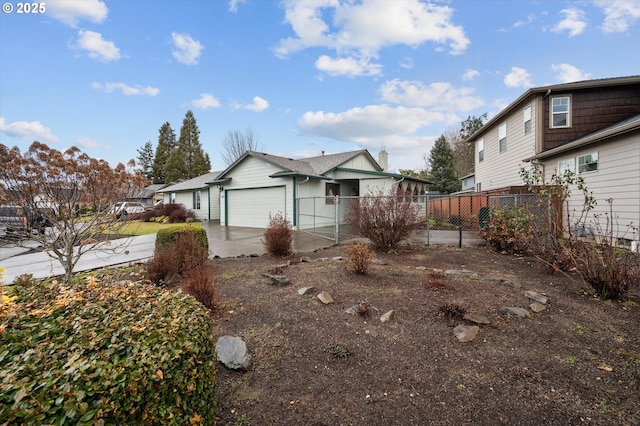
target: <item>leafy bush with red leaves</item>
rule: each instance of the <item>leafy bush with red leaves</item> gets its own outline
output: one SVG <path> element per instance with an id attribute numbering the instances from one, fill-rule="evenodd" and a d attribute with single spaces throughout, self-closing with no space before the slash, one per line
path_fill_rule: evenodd
<path id="1" fill-rule="evenodd" d="M 208 257 L 208 246 L 203 245 L 201 234 L 203 233 L 196 230 L 181 229 L 165 230 L 174 232 L 158 233 L 154 255 L 147 263 L 147 276 L 149 280 L 158 285 L 163 285 L 168 286 L 177 282 L 186 272 L 198 267 L 204 265 Z"/>
<path id="2" fill-rule="evenodd" d="M 192 296 L 206 307 L 209 311 L 213 312 L 218 305 L 217 292 L 216 294 L 214 271 L 210 266 L 204 264 L 192 268 L 186 271 L 183 276 L 180 283 L 181 287 L 184 291 Z"/>
<path id="3" fill-rule="evenodd" d="M 278 213 L 274 216 L 269 215 L 269 224 L 266 230 L 265 230 L 263 243 L 267 252 L 276 256 L 288 256 L 292 251 L 293 233 L 290 222 L 280 213 Z"/>

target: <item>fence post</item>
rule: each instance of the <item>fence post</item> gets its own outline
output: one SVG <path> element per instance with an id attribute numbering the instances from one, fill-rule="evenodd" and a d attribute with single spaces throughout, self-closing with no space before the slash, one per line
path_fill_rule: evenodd
<path id="1" fill-rule="evenodd" d="M 339 210 L 340 196 L 335 194 L 334 199 L 334 210 L 335 214 L 334 227 L 334 240 L 335 244 L 339 244 Z"/>
<path id="2" fill-rule="evenodd" d="M 429 214 L 430 206 L 429 196 L 428 193 L 425 197 L 426 203 L 426 224 L 427 242 L 427 246 L 431 245 L 430 244 L 430 224 L 429 220 L 430 220 Z"/>

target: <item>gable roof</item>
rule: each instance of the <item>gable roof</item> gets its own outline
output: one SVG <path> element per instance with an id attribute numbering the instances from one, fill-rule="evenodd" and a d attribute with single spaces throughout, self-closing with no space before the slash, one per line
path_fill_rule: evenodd
<path id="1" fill-rule="evenodd" d="M 530 97 L 541 94 L 547 96 L 555 92 L 566 92 L 576 90 L 635 84 L 640 84 L 640 75 L 635 76 L 619 77 L 611 78 L 588 80 L 536 87 L 528 90 L 510 104 L 489 120 L 477 131 L 468 138 L 467 142 L 475 141 L 480 136 L 490 129 L 497 121 L 501 120 L 521 103 Z"/>
<path id="2" fill-rule="evenodd" d="M 251 157 L 263 160 L 277 166 L 282 170 L 272 175 L 273 177 L 282 176 L 292 176 L 297 175 L 322 179 L 327 179 L 324 175 L 328 172 L 337 168 L 346 162 L 360 155 L 365 155 L 372 163 L 377 171 L 382 171 L 382 168 L 366 149 L 334 154 L 330 154 L 300 159 L 287 158 L 260 152 L 250 151 L 245 152 L 242 156 L 221 173 L 216 179 L 219 181 L 224 179 L 226 174 L 247 157 Z"/>
<path id="3" fill-rule="evenodd" d="M 193 190 L 198 189 L 205 189 L 208 187 L 208 183 L 215 180 L 220 173 L 219 171 L 215 171 L 184 181 L 168 186 L 155 192 L 165 193 L 163 192 L 176 192 Z"/>
<path id="4" fill-rule="evenodd" d="M 534 160 L 548 158 L 567 151 L 602 141 L 620 135 L 633 131 L 640 130 L 640 115 L 635 116 L 589 134 L 581 137 L 573 141 L 555 148 L 545 151 L 524 160 L 526 162 Z"/>

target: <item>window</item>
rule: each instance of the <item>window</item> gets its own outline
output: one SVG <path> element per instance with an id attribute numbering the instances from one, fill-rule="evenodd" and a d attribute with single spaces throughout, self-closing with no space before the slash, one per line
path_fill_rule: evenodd
<path id="1" fill-rule="evenodd" d="M 334 183 L 327 183 L 326 186 L 326 196 L 327 198 L 325 200 L 326 204 L 331 204 L 331 205 L 335 203 L 335 200 L 332 198 L 337 195 L 338 197 L 340 194 L 340 184 Z"/>
<path id="2" fill-rule="evenodd" d="M 483 139 L 480 139 L 478 142 L 478 160 L 479 162 L 483 161 L 484 157 L 484 146 Z"/>
<path id="3" fill-rule="evenodd" d="M 560 176 L 564 176 L 565 172 L 569 171 L 569 172 L 573 173 L 574 171 L 574 160 L 572 157 L 571 159 L 561 160 L 558 163 L 558 175 Z"/>
<path id="4" fill-rule="evenodd" d="M 198 210 L 201 208 L 201 196 L 200 191 L 194 191 L 192 195 L 193 195 L 193 209 Z"/>
<path id="5" fill-rule="evenodd" d="M 527 106 L 523 111 L 524 135 L 531 133 L 532 128 L 531 107 L 532 106 Z"/>
<path id="6" fill-rule="evenodd" d="M 498 129 L 499 145 L 499 150 L 502 154 L 502 152 L 506 152 L 507 148 L 507 132 L 506 123 L 502 123 L 499 127 Z"/>
<path id="7" fill-rule="evenodd" d="M 170 200 L 169 200 L 171 204 L 174 204 L 176 201 L 176 194 L 174 193 L 170 193 Z"/>
<path id="8" fill-rule="evenodd" d="M 594 152 L 586 155 L 578 156 L 578 169 L 580 173 L 594 171 L 598 171 L 598 153 Z"/>
<path id="9" fill-rule="evenodd" d="M 551 128 L 555 128 L 570 127 L 570 99 L 567 95 L 567 97 L 557 97 L 551 99 Z"/>

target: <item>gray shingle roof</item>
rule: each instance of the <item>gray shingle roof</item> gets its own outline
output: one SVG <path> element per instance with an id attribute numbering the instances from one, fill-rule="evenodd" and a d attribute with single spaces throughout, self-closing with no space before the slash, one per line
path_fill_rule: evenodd
<path id="1" fill-rule="evenodd" d="M 190 190 L 207 188 L 208 187 L 207 183 L 213 181 L 220 175 L 221 171 L 215 171 L 175 184 L 164 188 L 156 192 L 164 193 L 165 192 L 173 192 L 186 191 Z"/>
<path id="2" fill-rule="evenodd" d="M 319 156 L 300 159 L 294 159 L 277 156 L 269 154 L 251 151 L 247 152 L 248 155 L 268 161 L 282 168 L 284 172 L 290 172 L 297 173 L 309 176 L 322 176 L 327 172 L 339 166 L 349 160 L 361 154 L 369 155 L 367 149 L 334 154 L 328 154 Z"/>

